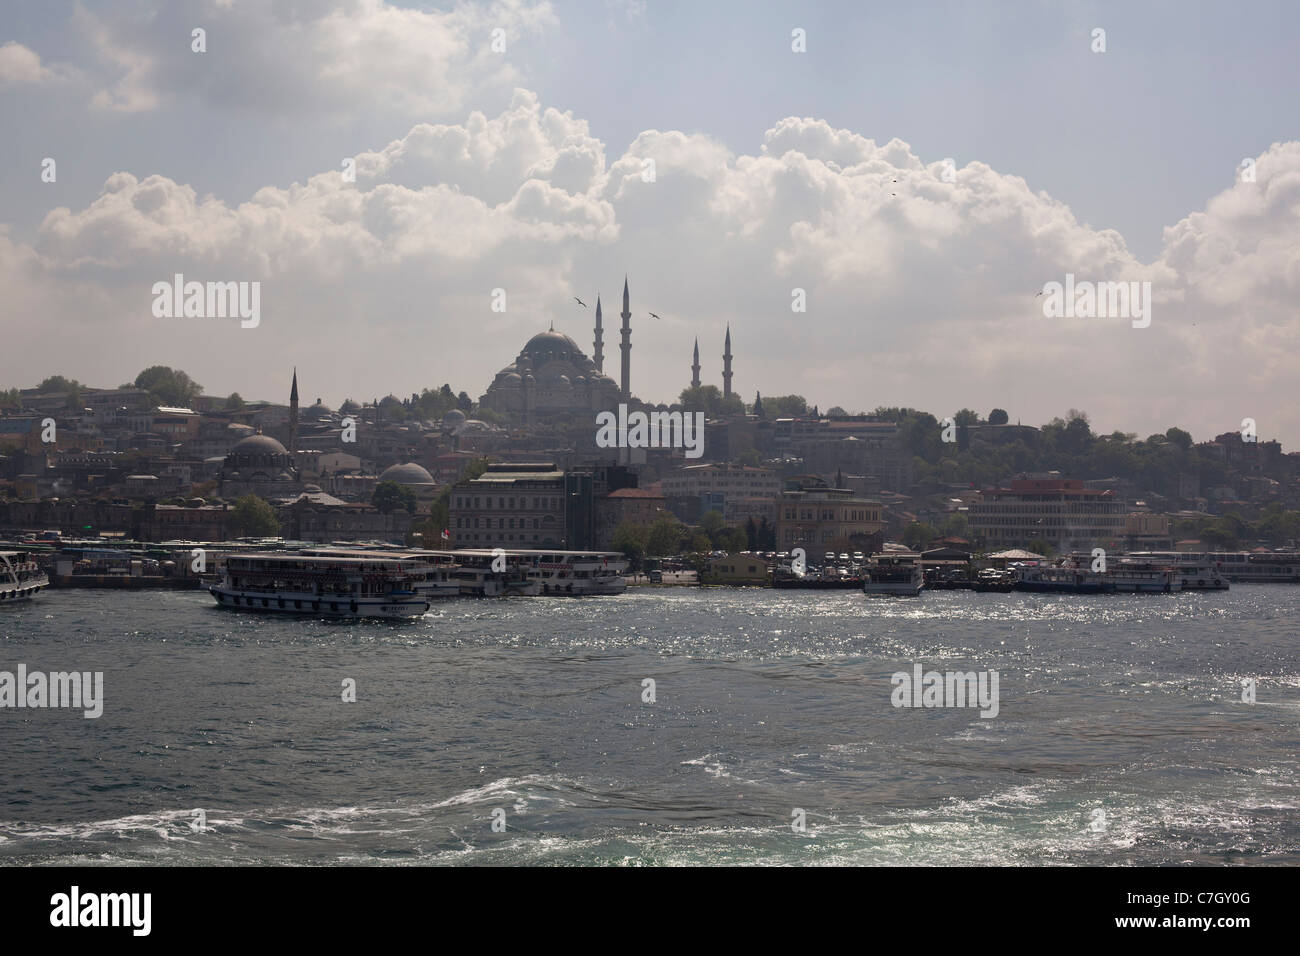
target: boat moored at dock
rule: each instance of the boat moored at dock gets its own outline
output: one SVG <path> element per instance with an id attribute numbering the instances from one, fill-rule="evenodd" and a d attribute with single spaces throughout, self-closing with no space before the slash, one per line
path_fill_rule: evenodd
<path id="1" fill-rule="evenodd" d="M 918 596 L 925 585 L 922 566 L 916 553 L 884 552 L 872 555 L 866 566 L 863 581 L 863 591 L 869 595 L 898 596 Z"/>
<path id="2" fill-rule="evenodd" d="M 4 603 L 31 598 L 50 583 L 47 575 L 36 563 L 28 551 L 0 551 L 0 603 Z"/>
<path id="3" fill-rule="evenodd" d="M 348 618 L 418 618 L 430 609 L 429 598 L 418 589 L 429 571 L 427 564 L 403 554 L 351 553 L 313 555 L 277 553 L 254 553 L 227 556 L 222 580 L 208 589 L 220 606 L 235 609 Z"/>

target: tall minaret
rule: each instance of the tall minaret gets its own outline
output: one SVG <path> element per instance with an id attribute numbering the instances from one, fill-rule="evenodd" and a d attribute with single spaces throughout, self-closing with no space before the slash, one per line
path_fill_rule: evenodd
<path id="1" fill-rule="evenodd" d="M 723 392 L 723 398 L 729 398 L 732 394 L 732 388 L 731 383 L 733 374 L 731 368 L 732 358 L 730 332 L 728 324 L 726 335 L 723 359 L 724 359 L 724 369 L 722 374 L 724 387 Z"/>
<path id="2" fill-rule="evenodd" d="M 595 317 L 595 323 L 594 352 L 593 361 L 599 372 L 603 373 L 603 338 L 602 315 L 601 301 L 598 293 Z"/>
<path id="3" fill-rule="evenodd" d="M 299 399 L 295 366 L 294 370 L 291 390 L 289 410 L 289 421 L 290 429 L 288 450 L 291 457 L 296 456 L 299 418 Z"/>
<path id="4" fill-rule="evenodd" d="M 700 388 L 700 365 L 698 343 L 698 336 L 695 341 L 693 358 L 691 388 Z"/>
<path id="5" fill-rule="evenodd" d="M 630 389 L 630 354 L 631 348 L 630 301 L 626 274 L 623 295 L 623 306 L 621 316 L 623 322 L 621 332 L 621 394 L 624 401 L 629 400 L 631 396 Z"/>

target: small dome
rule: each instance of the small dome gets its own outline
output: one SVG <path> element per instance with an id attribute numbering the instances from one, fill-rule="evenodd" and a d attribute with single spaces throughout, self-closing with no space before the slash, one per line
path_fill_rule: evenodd
<path id="1" fill-rule="evenodd" d="M 442 422 L 444 426 L 449 426 L 453 427 L 464 423 L 467 417 L 464 412 L 459 409 L 450 409 L 443 417 Z"/>
<path id="2" fill-rule="evenodd" d="M 389 481 L 404 485 L 431 485 L 436 484 L 431 474 L 419 464 L 408 462 L 408 463 L 391 466 L 380 475 L 380 481 Z"/>

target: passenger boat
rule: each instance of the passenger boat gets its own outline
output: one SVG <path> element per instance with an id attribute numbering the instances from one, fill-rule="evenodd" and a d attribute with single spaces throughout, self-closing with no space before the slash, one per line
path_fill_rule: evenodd
<path id="1" fill-rule="evenodd" d="M 227 555 L 222 580 L 208 589 L 220 606 L 236 609 L 349 618 L 409 618 L 421 616 L 430 609 L 429 598 L 418 589 L 429 571 L 426 563 L 406 555 L 387 555 L 363 553 L 313 555 L 286 553 L 251 553 Z"/>
<path id="2" fill-rule="evenodd" d="M 1015 590 L 1032 592 L 1081 593 L 1109 593 L 1115 590 L 1114 583 L 1103 574 L 1086 569 L 1040 565 L 1012 565 Z"/>
<path id="3" fill-rule="evenodd" d="M 0 602 L 6 603 L 30 598 L 41 590 L 49 586 L 49 579 L 32 558 L 29 551 L 0 551 Z"/>
<path id="4" fill-rule="evenodd" d="M 426 573 L 412 582 L 414 591 L 432 601 L 458 597 L 463 595 L 463 577 L 459 574 L 461 567 L 448 552 L 400 551 L 393 549 L 360 550 L 338 547 L 340 548 L 311 549 L 298 552 L 304 556 L 377 557 L 395 557 L 420 563 L 426 568 Z"/>
<path id="5" fill-rule="evenodd" d="M 1118 563 L 1111 565 L 1108 571 L 1101 573 L 1114 585 L 1113 590 L 1120 593 L 1169 593 L 1181 590 L 1181 578 L 1172 567 L 1153 562 L 1147 562 L 1128 559 L 1121 559 Z"/>
<path id="6" fill-rule="evenodd" d="M 625 577 L 629 562 L 622 552 L 511 549 L 504 551 L 507 561 L 518 564 L 526 570 L 527 579 L 540 585 L 540 594 L 547 595 L 581 596 L 622 594 L 627 588 Z M 491 559 L 495 552 L 486 550 L 459 550 L 452 553 L 463 561 Z"/>
<path id="7" fill-rule="evenodd" d="M 863 582 L 864 593 L 871 595 L 918 596 L 925 585 L 922 568 L 917 553 L 884 552 L 872 555 L 866 567 Z"/>
<path id="8" fill-rule="evenodd" d="M 1184 590 L 1228 589 L 1230 583 L 1300 583 L 1300 554 L 1292 551 L 1256 552 L 1178 552 L 1135 552 L 1128 557 L 1160 561 L 1172 564 L 1182 578 Z"/>
<path id="9" fill-rule="evenodd" d="M 1174 571 L 1179 580 L 1180 589 L 1184 591 L 1199 590 L 1228 590 L 1230 586 L 1227 577 L 1214 567 L 1206 562 L 1194 560 L 1180 562 L 1174 565 Z"/>

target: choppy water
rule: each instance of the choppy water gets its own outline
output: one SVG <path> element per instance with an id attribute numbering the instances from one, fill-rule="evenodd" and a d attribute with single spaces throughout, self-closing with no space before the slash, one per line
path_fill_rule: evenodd
<path id="1" fill-rule="evenodd" d="M 789 864 L 1300 863 L 1300 588 L 1239 585 L 1229 593 L 1079 597 L 928 592 L 918 599 L 870 599 L 856 593 L 637 588 L 618 598 L 455 601 L 412 623 L 341 623 L 243 614 L 216 609 L 206 593 L 46 591 L 34 602 L 0 609 L 0 670 L 103 670 L 106 703 L 99 720 L 66 710 L 0 709 L 0 863 Z M 919 662 L 935 670 L 999 670 L 1000 713 L 982 720 L 975 709 L 895 709 L 889 675 Z M 1257 703 L 1240 701 L 1245 678 L 1257 681 Z M 340 700 L 346 678 L 356 680 L 357 703 Z M 642 702 L 644 678 L 655 680 L 656 702 Z M 804 833 L 790 827 L 798 808 L 807 817 Z M 497 809 L 504 811 L 505 832 L 491 829 Z M 200 807 L 208 829 L 191 829 Z"/>

